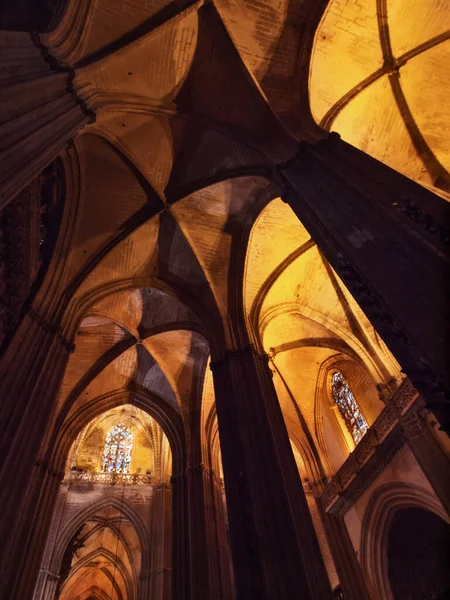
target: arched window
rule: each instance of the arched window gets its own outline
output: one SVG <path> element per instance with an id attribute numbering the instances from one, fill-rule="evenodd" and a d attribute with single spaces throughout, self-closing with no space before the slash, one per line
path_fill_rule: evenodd
<path id="1" fill-rule="evenodd" d="M 102 459 L 102 472 L 107 472 L 128 473 L 130 469 L 132 444 L 133 442 L 133 437 L 130 430 L 122 424 L 117 424 L 107 433 Z"/>
<path id="2" fill-rule="evenodd" d="M 341 414 L 352 437 L 356 444 L 360 441 L 368 429 L 368 425 L 350 389 L 346 380 L 341 372 L 335 372 L 332 377 L 332 393 L 333 399 L 338 406 Z"/>

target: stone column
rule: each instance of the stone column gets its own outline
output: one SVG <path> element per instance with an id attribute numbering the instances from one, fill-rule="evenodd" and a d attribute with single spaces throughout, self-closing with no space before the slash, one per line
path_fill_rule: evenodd
<path id="1" fill-rule="evenodd" d="M 211 597 L 215 597 L 210 588 L 210 566 L 207 543 L 207 531 L 205 497 L 205 483 L 204 479 L 205 469 L 204 465 L 200 464 L 186 469 L 187 497 L 188 524 L 189 528 L 190 584 L 191 588 L 190 593 L 190 599 L 206 600 Z"/>
<path id="2" fill-rule="evenodd" d="M 419 397 L 410 409 L 400 418 L 400 422 L 403 428 L 407 442 L 420 466 L 446 511 L 450 515 L 450 463 L 434 436 L 428 421 L 428 412 L 425 407 L 425 401 Z"/>
<path id="3" fill-rule="evenodd" d="M 284 600 L 289 598 L 316 599 L 331 599 L 331 591 L 309 511 L 266 357 L 259 355 L 251 345 L 240 350 L 226 351 L 221 359 L 212 362 L 217 413 L 225 481 L 236 590 L 238 600 Z"/>
<path id="4" fill-rule="evenodd" d="M 0 211 L 12 200 L 61 153 L 68 143 L 93 117 L 93 113 L 88 113 L 71 90 L 71 70 L 59 68 L 51 58 L 44 56 L 46 50 L 37 46 L 29 33 L 23 32 L 0 31 Z"/>
<path id="5" fill-rule="evenodd" d="M 150 560 L 151 562 L 147 594 L 145 594 L 145 586 L 141 585 L 140 596 L 140 600 L 148 600 L 148 598 L 154 598 L 160 600 L 170 600 L 171 576 L 171 557 L 170 553 L 172 528 L 171 501 L 171 489 L 168 484 L 164 483 L 154 487 L 154 493 L 152 515 L 151 553 Z"/>
<path id="6" fill-rule="evenodd" d="M 213 470 L 205 470 L 204 478 L 207 534 L 207 541 L 210 579 L 210 588 L 212 592 L 212 597 L 224 600 L 234 600 L 235 592 L 229 543 L 229 537 L 226 520 L 226 511 L 224 503 L 224 496 L 223 483 Z"/>
<path id="7" fill-rule="evenodd" d="M 201 464 L 187 470 L 187 477 L 189 493 L 189 516 L 191 571 L 191 598 L 207 600 L 213 598 L 219 600 L 232 600 L 234 596 L 234 590 L 232 585 L 228 552 L 223 503 L 219 482 L 213 471 Z"/>
<path id="8" fill-rule="evenodd" d="M 187 484 L 185 472 L 171 476 L 172 500 L 172 533 L 171 586 L 171 598 L 174 600 L 190 600 L 190 594 L 189 549 L 189 535 L 187 507 Z"/>
<path id="9" fill-rule="evenodd" d="M 45 546 L 45 549 L 40 568 L 39 575 L 34 591 L 33 600 L 54 600 L 59 578 L 59 574 L 54 571 L 53 566 L 55 546 L 60 529 L 62 516 L 64 511 L 69 485 L 67 482 L 60 485 L 55 508 L 51 515 L 51 525 Z"/>
<path id="10" fill-rule="evenodd" d="M 366 586 L 360 566 L 343 519 L 339 516 L 326 513 L 320 505 L 322 520 L 325 530 L 342 590 L 344 594 L 345 600 L 370 600 L 370 596 Z"/>
<path id="11" fill-rule="evenodd" d="M 289 204 L 310 233 L 322 252 L 342 279 L 415 385 L 423 394 L 444 427 L 449 428 L 449 417 L 442 395 L 450 390 L 450 374 L 447 368 L 448 340 L 450 336 L 450 322 L 448 318 L 449 290 L 444 283 L 449 274 L 449 230 L 450 206 L 445 201 L 419 185 L 342 141 L 337 134 L 331 134 L 328 138 L 314 145 L 305 142 L 300 144 L 298 155 L 277 169 L 285 190 L 283 198 Z"/>
<path id="12" fill-rule="evenodd" d="M 234 598 L 227 552 L 227 542 L 222 497 L 214 493 L 217 484 L 213 483 L 214 475 L 201 464 L 187 469 L 181 474 L 172 478 L 173 517 L 172 587 L 173 585 L 172 599 L 187 598 L 194 600 L 208 600 L 212 598 L 219 600 L 230 600 Z"/>
<path id="13" fill-rule="evenodd" d="M 71 351 L 71 346 L 63 337 L 58 328 L 45 324 L 35 315 L 26 314 L 17 332 L 0 363 L 0 396 L 2 400 L 0 411 L 3 433 L 0 442 L 2 461 L 0 472 L 0 500 L 2 508 L 2 518 L 0 522 L 0 544 L 2 551 L 0 558 L 1 599 L 29 600 L 32 595 L 39 568 L 48 526 L 53 510 L 62 476 L 52 466 L 41 461 L 39 457 L 44 455 L 42 446 L 56 401 L 57 395 Z"/>

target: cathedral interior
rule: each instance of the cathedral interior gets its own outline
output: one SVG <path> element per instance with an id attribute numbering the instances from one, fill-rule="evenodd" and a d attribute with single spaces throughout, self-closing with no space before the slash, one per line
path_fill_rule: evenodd
<path id="1" fill-rule="evenodd" d="M 447 0 L 17 0 L 0 6 L 0 450 L 0 600 L 448 600 L 450 596 L 450 251 L 450 7 Z"/>

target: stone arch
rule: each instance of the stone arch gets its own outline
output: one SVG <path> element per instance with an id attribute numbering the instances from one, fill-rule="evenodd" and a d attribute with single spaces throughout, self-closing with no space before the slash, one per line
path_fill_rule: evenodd
<path id="1" fill-rule="evenodd" d="M 178 474 L 183 470 L 186 458 L 185 434 L 181 416 L 162 398 L 142 388 L 138 388 L 131 390 L 119 389 L 95 398 L 83 406 L 62 425 L 53 446 L 52 457 L 61 471 L 68 455 L 70 447 L 76 437 L 90 421 L 105 411 L 129 403 L 150 414 L 161 427 L 168 439 L 172 453 L 173 475 Z"/>
<path id="2" fill-rule="evenodd" d="M 205 425 L 205 431 L 204 433 L 206 446 L 205 453 L 208 463 L 208 467 L 215 471 L 219 476 L 221 472 L 220 446 L 218 430 L 218 426 L 216 405 L 214 403 L 207 417 Z"/>
<path id="3" fill-rule="evenodd" d="M 246 267 L 254 226 L 258 219 L 270 202 L 271 202 L 280 195 L 280 190 L 275 183 L 268 178 L 268 185 L 250 208 L 248 212 L 246 221 L 236 241 L 234 254 L 234 258 L 230 265 L 229 282 L 229 310 L 238 326 L 238 330 L 242 338 L 241 343 L 243 345 L 247 344 L 249 340 L 259 348 L 259 335 L 247 313 L 245 305 L 245 289 Z"/>
<path id="4" fill-rule="evenodd" d="M 289 265 L 310 248 L 315 246 L 311 239 L 298 248 L 284 259 L 278 266 L 269 276 L 263 284 L 258 293 L 253 304 L 249 317 L 249 326 L 258 339 L 258 344 L 262 345 L 259 332 L 259 324 L 263 302 L 266 295 L 275 281 L 280 277 L 285 269 Z"/>
<path id="5" fill-rule="evenodd" d="M 82 296 L 71 301 L 63 319 L 63 327 L 68 339 L 72 340 L 82 321 L 95 307 L 99 302 L 114 294 L 130 290 L 153 288 L 168 295 L 187 307 L 200 320 L 201 325 L 193 323 L 191 329 L 207 338 L 209 343 L 213 344 L 216 339 L 220 338 L 220 333 L 215 316 L 208 305 L 200 302 L 191 295 L 183 294 L 181 289 L 172 286 L 156 277 L 142 277 L 117 280 L 104 284 L 89 290 Z M 214 336 L 206 334 L 210 332 L 215 332 Z"/>
<path id="6" fill-rule="evenodd" d="M 118 389 L 111 393 L 102 395 L 87 403 L 68 419 L 57 434 L 50 458 L 60 471 L 69 454 L 71 444 L 79 433 L 94 419 L 103 413 L 126 404 L 130 404 L 149 414 L 161 428 L 167 438 L 171 453 L 172 476 L 176 479 L 182 475 L 186 467 L 186 447 L 185 432 L 181 416 L 161 398 L 143 389 L 137 388 L 132 390 Z M 122 512 L 138 536 L 141 549 L 141 565 L 140 570 L 142 577 L 135 570 L 135 589 L 139 589 L 139 595 L 131 596 L 132 600 L 139 598 L 146 598 L 151 584 L 151 565 L 152 557 L 150 553 L 153 529 L 149 529 L 140 516 L 133 513 L 134 508 L 127 505 L 125 496 L 104 498 L 81 509 L 58 536 L 54 551 L 52 541 L 48 547 L 50 554 L 49 559 L 53 567 L 50 572 L 59 573 L 59 563 L 68 541 L 83 521 L 97 509 L 111 507 L 121 511 L 122 504 L 125 508 Z M 184 537 L 188 535 L 184 521 L 171 527 L 171 535 L 167 539 L 171 549 L 172 559 L 178 565 L 176 557 L 180 543 L 188 544 Z M 172 519 L 176 506 L 176 502 L 180 502 L 180 489 L 176 489 L 176 500 L 170 494 Z M 58 504 L 54 504 L 53 518 L 58 518 Z M 115 534 L 115 527 L 109 526 L 110 530 Z M 133 572 L 132 560 L 130 564 Z M 62 499 L 64 505 L 64 493 Z M 122 541 L 123 546 L 127 545 Z"/>
<path id="7" fill-rule="evenodd" d="M 138 158 L 122 140 L 104 125 L 97 122 L 93 126 L 88 133 L 82 133 L 82 135 L 95 135 L 103 139 L 118 155 L 134 175 L 138 181 L 142 182 L 146 189 L 148 194 L 153 196 L 153 198 L 163 201 L 162 195 L 158 189 L 157 185 L 153 180 L 151 173 L 145 171 L 144 165 L 140 163 Z"/>
<path id="8" fill-rule="evenodd" d="M 119 572 L 125 584 L 127 600 L 137 600 L 137 580 L 134 576 L 132 581 L 127 575 L 126 569 L 122 561 L 110 551 L 105 548 L 98 548 L 97 550 L 91 553 L 86 557 L 80 560 L 77 564 L 71 571 L 73 575 L 78 571 L 86 566 L 90 561 L 99 557 L 102 557 L 114 563 L 114 567 Z M 120 598 L 122 597 L 116 583 L 115 588 L 116 593 L 120 594 Z M 63 592 L 65 584 L 61 587 Z M 103 567 L 101 570 L 106 571 Z M 114 586 L 114 580 L 112 580 Z"/>
<path id="9" fill-rule="evenodd" d="M 196 192 L 199 192 L 216 184 L 235 179 L 239 179 L 247 176 L 260 177 L 267 179 L 268 186 L 271 182 L 272 176 L 272 169 L 268 166 L 263 165 L 259 166 L 238 166 L 232 169 L 226 170 L 219 170 L 210 175 L 194 180 L 182 187 L 178 188 L 173 188 L 168 185 L 168 203 L 173 204 Z M 278 190 L 275 194 L 279 194 Z"/>
<path id="10" fill-rule="evenodd" d="M 132 579 L 127 574 L 126 568 L 121 559 L 105 548 L 99 548 L 79 561 L 71 571 L 71 575 L 67 581 L 63 585 L 61 589 L 61 593 L 64 593 L 64 588 L 70 580 L 72 576 L 82 569 L 89 565 L 89 561 L 101 558 L 108 560 L 114 564 L 114 568 L 120 575 L 125 584 L 127 600 L 137 600 L 137 580 L 134 572 Z M 119 598 L 121 600 L 123 597 L 115 580 L 115 577 L 111 580 L 115 591 Z M 101 567 L 101 571 L 107 573 L 108 571 L 105 567 Z"/>
<path id="11" fill-rule="evenodd" d="M 338 338 L 336 349 L 343 351 L 350 356 L 358 358 L 369 372 L 372 379 L 378 383 L 382 383 L 383 380 L 382 375 L 378 366 L 364 345 L 355 335 L 351 335 L 338 323 L 326 317 L 319 312 L 309 307 L 302 307 L 301 312 L 295 301 L 274 306 L 261 315 L 260 327 L 266 328 L 271 321 L 277 317 L 284 314 L 296 314 L 312 322 L 321 326 Z"/>
<path id="12" fill-rule="evenodd" d="M 98 500 L 81 509 L 76 513 L 59 534 L 57 538 L 52 558 L 52 568 L 53 572 L 59 572 L 60 566 L 64 551 L 70 540 L 82 524 L 86 521 L 95 516 L 95 513 L 106 508 L 112 508 L 118 510 L 123 514 L 133 527 L 139 540 L 141 553 L 141 565 L 149 565 L 150 555 L 149 537 L 147 534 L 147 528 L 141 517 L 133 507 L 124 499 L 116 497 L 109 497 Z M 92 558 L 91 554 L 88 558 Z"/>
<path id="13" fill-rule="evenodd" d="M 380 600 L 394 600 L 389 584 L 387 551 L 388 537 L 389 530 L 396 512 L 401 509 L 415 507 L 430 511 L 448 523 L 450 522 L 449 518 L 439 501 L 432 493 L 414 484 L 402 483 L 394 483 L 383 484 L 375 490 L 366 509 L 362 525 L 361 540 L 361 563 L 364 574 L 373 589 L 374 597 Z"/>
<path id="14" fill-rule="evenodd" d="M 320 467 L 316 458 L 313 453 L 310 445 L 305 437 L 302 438 L 290 430 L 288 422 L 287 424 L 288 433 L 291 446 L 295 449 L 294 453 L 294 457 L 301 476 L 302 474 L 300 470 L 296 454 L 297 452 L 303 464 L 308 481 L 315 482 L 320 478 Z"/>
<path id="15" fill-rule="evenodd" d="M 114 409 L 101 414 L 100 416 L 89 423 L 77 436 L 69 452 L 66 464 L 66 474 L 68 473 L 70 466 L 79 464 L 80 454 L 85 448 L 95 449 L 96 453 L 96 460 L 94 464 L 100 465 L 102 456 L 105 446 L 106 436 L 121 418 Z M 154 456 L 155 448 L 155 440 L 154 433 L 151 428 L 146 426 L 136 414 L 132 412 L 133 420 L 133 428 L 137 433 L 137 438 L 133 440 L 133 446 L 136 441 L 147 442 L 152 454 L 153 463 L 153 468 L 152 472 L 155 472 Z M 134 472 L 133 465 L 133 452 L 130 467 L 130 472 Z M 100 444 L 98 435 L 102 434 Z M 135 409 L 132 405 L 131 410 Z"/>
<path id="16" fill-rule="evenodd" d="M 96 586 L 92 586 L 92 587 L 79 597 L 75 600 L 110 600 L 109 596 L 102 590 Z"/>

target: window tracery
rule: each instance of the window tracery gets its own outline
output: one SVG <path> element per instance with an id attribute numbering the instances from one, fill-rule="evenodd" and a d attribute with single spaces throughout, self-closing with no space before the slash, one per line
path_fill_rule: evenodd
<path id="1" fill-rule="evenodd" d="M 359 442 L 368 430 L 368 425 L 353 395 L 345 378 L 341 372 L 335 372 L 332 377 L 332 394 L 334 402 L 336 403 L 350 433 L 355 443 Z"/>
<path id="2" fill-rule="evenodd" d="M 117 424 L 107 433 L 102 459 L 102 472 L 113 473 L 111 472 L 122 473 L 129 473 L 130 469 L 132 444 L 133 444 L 133 437 L 131 432 L 127 427 L 122 424 Z"/>

